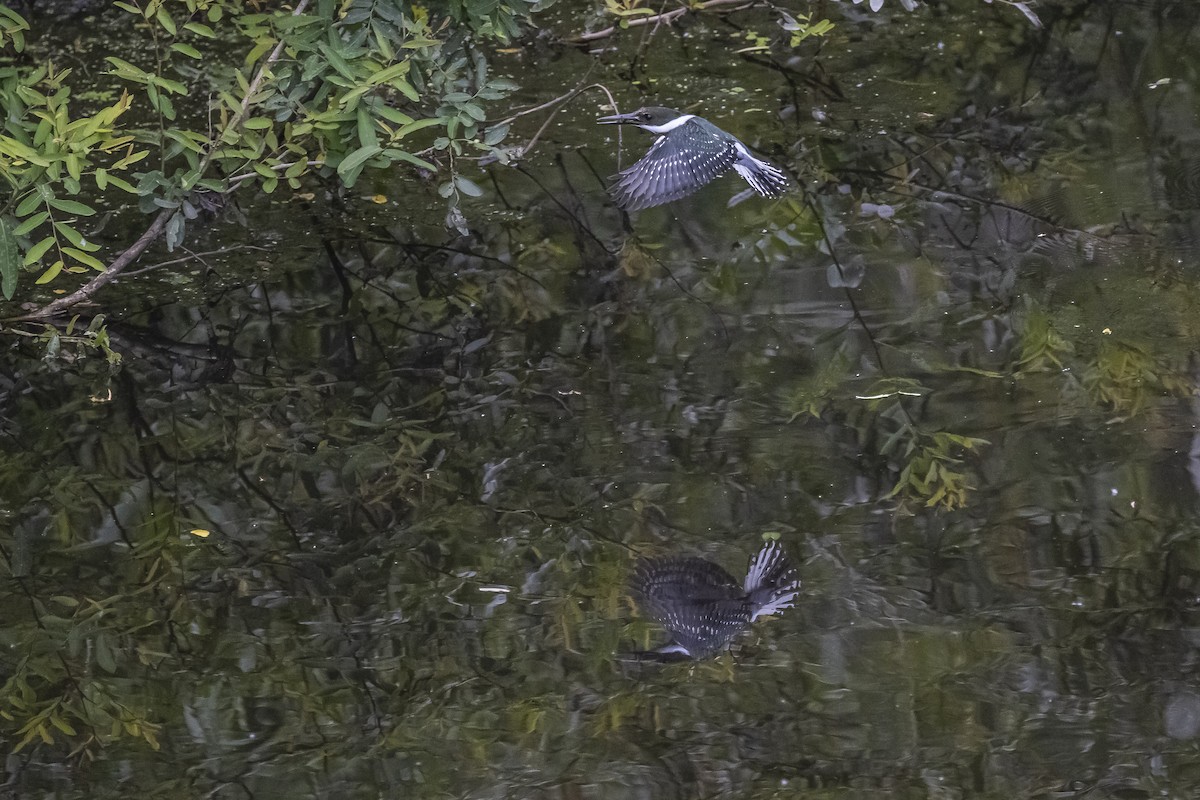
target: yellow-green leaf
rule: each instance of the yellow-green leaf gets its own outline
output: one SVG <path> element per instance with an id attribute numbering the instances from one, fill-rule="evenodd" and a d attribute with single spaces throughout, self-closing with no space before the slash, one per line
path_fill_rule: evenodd
<path id="1" fill-rule="evenodd" d="M 21 202 L 17 207 L 15 212 L 18 217 L 24 217 L 30 214 L 43 202 L 43 198 L 41 194 L 37 192 L 30 192 Z"/>
<path id="2" fill-rule="evenodd" d="M 50 213 L 43 210 L 27 218 L 17 226 L 13 232 L 15 236 L 23 236 L 28 234 L 48 219 Z"/>
<path id="3" fill-rule="evenodd" d="M 173 36 L 177 35 L 177 29 L 173 20 L 163 6 L 159 6 L 156 16 L 157 21 Z"/>
<path id="4" fill-rule="evenodd" d="M 199 60 L 202 59 L 202 54 L 193 46 L 183 43 L 175 43 L 171 45 L 170 50 L 180 53 L 190 58 Z"/>
<path id="5" fill-rule="evenodd" d="M 81 263 L 99 272 L 103 272 L 106 268 L 106 265 L 94 256 L 79 249 L 72 247 L 64 247 L 63 253 L 70 256 Z"/>
<path id="6" fill-rule="evenodd" d="M 44 254 L 54 245 L 56 240 L 54 236 L 46 236 L 27 251 L 23 261 L 24 265 L 28 266 L 39 262 Z"/>
<path id="7" fill-rule="evenodd" d="M 337 167 L 337 173 L 348 186 L 352 184 L 365 162 L 381 152 L 382 148 L 378 145 L 367 145 L 359 148 L 346 157 Z"/>
<path id="8" fill-rule="evenodd" d="M 36 279 L 35 283 L 39 285 L 45 284 L 53 280 L 61 271 L 65 263 L 60 259 L 53 264 Z"/>
<path id="9" fill-rule="evenodd" d="M 90 251 L 98 250 L 99 246 L 86 241 L 83 235 L 76 229 L 70 225 L 64 222 L 54 221 L 53 226 L 58 233 L 69 241 L 70 244 L 78 248 Z"/>
<path id="10" fill-rule="evenodd" d="M 82 216 L 90 216 L 95 214 L 95 210 L 85 204 L 75 201 L 56 198 L 52 198 L 47 201 L 51 207 L 69 214 L 76 214 Z"/>
<path id="11" fill-rule="evenodd" d="M 207 25 L 195 22 L 190 22 L 183 25 L 184 29 L 204 38 L 215 38 L 215 32 Z"/>
<path id="12" fill-rule="evenodd" d="M 75 729 L 64 719 L 56 715 L 51 715 L 50 721 L 53 726 L 68 736 L 77 736 Z"/>
<path id="13" fill-rule="evenodd" d="M 123 179 L 110 174 L 107 177 L 107 182 L 111 185 L 115 186 L 131 194 L 139 194 L 137 189 Z"/>

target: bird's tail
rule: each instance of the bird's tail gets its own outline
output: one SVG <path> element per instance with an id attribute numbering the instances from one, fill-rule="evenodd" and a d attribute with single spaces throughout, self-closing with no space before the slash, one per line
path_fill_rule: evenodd
<path id="1" fill-rule="evenodd" d="M 754 190 L 764 197 L 779 197 L 788 187 L 789 183 L 787 177 L 781 170 L 769 163 L 751 156 L 735 164 L 734 169 L 741 177 L 747 181 Z"/>
<path id="2" fill-rule="evenodd" d="M 764 545 L 751 561 L 743 587 L 753 606 L 751 622 L 761 616 L 771 615 L 792 607 L 801 585 L 799 574 L 777 541 L 770 541 Z"/>

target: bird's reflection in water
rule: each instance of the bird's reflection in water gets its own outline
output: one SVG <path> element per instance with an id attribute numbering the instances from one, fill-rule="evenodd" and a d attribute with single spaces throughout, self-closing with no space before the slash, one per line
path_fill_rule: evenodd
<path id="1" fill-rule="evenodd" d="M 799 574 L 777 542 L 770 541 L 751 559 L 745 580 L 740 584 L 723 568 L 705 559 L 694 557 L 672 557 L 643 560 L 636 567 L 632 585 L 633 593 L 644 613 L 667 629 L 672 639 L 656 651 L 638 654 L 640 658 L 663 661 L 707 658 L 717 654 L 760 617 L 777 613 L 792 606 L 800 587 Z"/>

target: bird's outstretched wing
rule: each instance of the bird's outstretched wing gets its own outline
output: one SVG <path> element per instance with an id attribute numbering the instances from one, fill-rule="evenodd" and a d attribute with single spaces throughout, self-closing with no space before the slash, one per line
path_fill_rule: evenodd
<path id="1" fill-rule="evenodd" d="M 642 209 L 673 201 L 689 195 L 729 170 L 738 159 L 739 155 L 734 141 L 708 135 L 693 121 L 689 121 L 669 136 L 660 136 L 643 158 L 619 174 L 612 191 L 619 207 L 630 211 Z"/>

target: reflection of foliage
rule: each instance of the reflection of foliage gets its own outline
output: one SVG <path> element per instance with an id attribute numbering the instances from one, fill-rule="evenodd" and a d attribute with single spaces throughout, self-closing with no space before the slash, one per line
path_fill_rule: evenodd
<path id="1" fill-rule="evenodd" d="M 838 351 L 832 358 L 825 359 L 812 375 L 797 383 L 784 397 L 782 407 L 785 414 L 793 421 L 802 416 L 819 417 L 836 392 L 846 384 L 849 361 L 843 352 Z"/>
<path id="2" fill-rule="evenodd" d="M 161 725 L 150 721 L 147 709 L 134 709 L 127 698 L 127 681 L 113 676 L 126 675 L 159 662 L 156 652 L 145 650 L 146 639 L 137 637 L 143 644 L 131 647 L 135 639 L 126 637 L 144 627 L 141 598 L 114 596 L 99 599 L 47 594 L 29 597 L 36 625 L 23 626 L 23 634 L 5 636 L 9 647 L 26 654 L 0 690 L 0 717 L 17 725 L 12 737 L 15 752 L 36 741 L 53 746 L 60 737 L 77 753 L 109 745 L 125 737 L 140 739 L 157 751 Z M 165 572 L 144 588 L 153 593 L 167 576 Z M 113 628 L 122 625 L 127 628 L 118 634 Z M 100 670 L 94 675 L 89 662 Z"/>
<path id="3" fill-rule="evenodd" d="M 1104 405 L 1119 413 L 1132 415 L 1143 411 L 1151 398 L 1160 395 L 1187 396 L 1192 390 L 1185 363 L 1176 364 L 1161 356 L 1156 356 L 1145 347 L 1115 339 L 1110 329 L 1101 330 L 1098 346 L 1089 341 L 1068 339 L 1047 313 L 1032 309 L 1021 318 L 1017 376 L 1049 371 L 1062 375 L 1068 386 L 1081 386 L 1094 403 Z"/>
<path id="4" fill-rule="evenodd" d="M 1063 369 L 1065 359 L 1073 353 L 1073 347 L 1058 331 L 1053 325 L 1049 315 L 1035 311 L 1025 315 L 1020 341 L 1019 367 L 1023 370 Z"/>
<path id="5" fill-rule="evenodd" d="M 1107 404 L 1120 413 L 1135 414 L 1143 410 L 1151 397 L 1164 394 L 1186 396 L 1193 391 L 1184 369 L 1166 364 L 1142 347 L 1116 341 L 1105 336 L 1093 362 L 1083 375 L 1083 385 L 1097 402 Z"/>
<path id="6" fill-rule="evenodd" d="M 905 398 L 920 397 L 928 391 L 914 381 L 907 379 L 889 379 L 880 382 L 861 398 L 876 410 L 881 429 L 885 424 L 893 428 L 879 449 L 880 454 L 895 463 L 900 475 L 888 496 L 914 500 L 928 507 L 951 510 L 965 506 L 968 493 L 973 487 L 968 484 L 966 473 L 957 467 L 962 463 L 960 453 L 988 443 L 984 440 L 943 431 L 924 432 L 914 423 L 904 403 Z"/>
<path id="7" fill-rule="evenodd" d="M 45 359 L 49 362 L 71 363 L 92 351 L 99 351 L 111 366 L 121 363 L 121 354 L 112 348 L 109 335 L 104 325 L 105 315 L 97 315 L 89 321 L 87 329 L 81 333 L 76 333 L 75 329 L 79 321 L 79 316 L 73 317 L 62 331 L 50 325 L 45 325 L 40 333 L 31 333 L 14 329 L 8 332 L 13 335 L 22 336 L 35 339 L 44 345 Z"/>
<path id="8" fill-rule="evenodd" d="M 974 450 L 978 445 L 987 444 L 986 440 L 939 431 L 928 435 L 911 430 L 902 430 L 905 436 L 894 436 L 885 446 L 882 452 L 886 455 L 894 454 L 905 463 L 896 484 L 887 496 L 892 497 L 898 496 L 922 502 L 927 507 L 938 507 L 951 510 L 965 506 L 968 492 L 975 487 L 967 485 L 967 475 L 956 468 L 963 460 L 955 455 L 963 450 Z"/>

